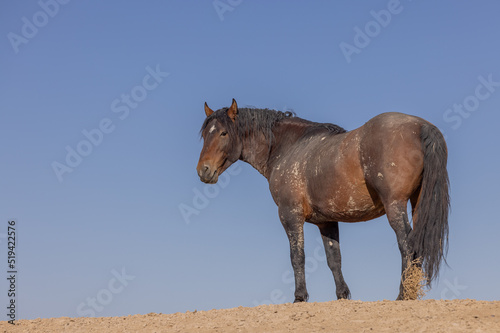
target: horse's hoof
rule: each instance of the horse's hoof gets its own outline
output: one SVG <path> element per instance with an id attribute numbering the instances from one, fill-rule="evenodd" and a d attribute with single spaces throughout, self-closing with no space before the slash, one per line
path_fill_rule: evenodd
<path id="1" fill-rule="evenodd" d="M 345 290 L 338 292 L 337 293 L 337 298 L 338 300 L 343 299 L 347 299 L 347 300 L 351 299 L 351 295 L 350 292 L 348 288 L 345 289 Z"/>

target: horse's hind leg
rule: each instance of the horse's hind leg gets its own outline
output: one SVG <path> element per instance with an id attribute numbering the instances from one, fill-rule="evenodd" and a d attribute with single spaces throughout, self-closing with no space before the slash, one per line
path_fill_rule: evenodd
<path id="1" fill-rule="evenodd" d="M 415 215 L 417 203 L 420 195 L 421 188 L 419 187 L 410 197 L 410 201 L 412 209 L 412 220 L 415 221 Z"/>
<path id="2" fill-rule="evenodd" d="M 407 211 L 407 202 L 403 201 L 394 201 L 386 207 L 386 213 L 390 224 L 396 234 L 399 249 L 401 253 L 402 265 L 402 276 L 399 294 L 396 300 L 402 300 L 404 296 L 404 287 L 403 289 L 404 278 L 403 274 L 407 267 L 408 262 L 413 259 L 413 253 L 410 252 L 410 247 L 408 243 L 408 236 L 411 231 L 411 227 L 408 220 Z"/>
<path id="3" fill-rule="evenodd" d="M 339 243 L 339 233 L 338 222 L 329 222 L 327 223 L 319 224 L 318 227 L 321 233 L 322 239 L 324 244 L 327 261 L 329 267 L 332 271 L 336 286 L 336 294 L 338 299 L 350 299 L 350 291 L 343 277 L 341 269 L 341 255 Z"/>

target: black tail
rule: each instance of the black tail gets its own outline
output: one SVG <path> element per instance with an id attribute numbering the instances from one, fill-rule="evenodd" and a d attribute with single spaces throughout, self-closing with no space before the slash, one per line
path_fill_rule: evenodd
<path id="1" fill-rule="evenodd" d="M 448 248 L 448 216 L 450 204 L 449 191 L 449 180 L 447 170 L 447 147 L 442 133 L 434 126 L 430 124 L 424 124 L 421 129 L 421 139 L 424 156 L 424 163 L 422 179 L 421 190 L 416 207 L 413 220 L 413 229 L 410 235 L 410 245 L 417 258 L 422 257 L 422 266 L 427 277 L 429 283 L 437 276 L 441 262 L 444 258 Z"/>

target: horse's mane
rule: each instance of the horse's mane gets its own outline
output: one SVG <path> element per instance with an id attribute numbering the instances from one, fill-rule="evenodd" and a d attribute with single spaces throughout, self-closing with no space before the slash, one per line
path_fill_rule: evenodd
<path id="1" fill-rule="evenodd" d="M 285 112 L 267 109 L 249 108 L 238 108 L 238 114 L 236 123 L 236 127 L 227 114 L 228 108 L 223 108 L 216 111 L 206 118 L 201 128 L 200 133 L 204 130 L 213 119 L 217 119 L 224 127 L 228 129 L 230 135 L 235 135 L 241 137 L 249 136 L 253 133 L 263 133 L 268 140 L 273 141 L 273 136 L 272 129 L 277 122 L 287 119 L 293 120 L 294 123 L 307 127 L 307 132 L 325 131 L 332 134 L 337 134 L 347 132 L 341 126 L 328 123 L 318 123 L 303 119 L 295 116 L 295 113 L 288 111 Z"/>

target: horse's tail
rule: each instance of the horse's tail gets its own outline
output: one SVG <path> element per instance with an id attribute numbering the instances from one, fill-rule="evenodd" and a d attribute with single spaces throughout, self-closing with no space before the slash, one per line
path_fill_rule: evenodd
<path id="1" fill-rule="evenodd" d="M 443 135 L 434 125 L 427 123 L 421 127 L 421 138 L 423 153 L 423 169 L 421 187 L 413 218 L 413 229 L 409 236 L 409 240 L 411 248 L 417 258 L 421 258 L 424 271 L 429 283 L 438 275 L 439 268 L 442 260 L 446 262 L 445 257 L 448 247 L 448 216 L 450 204 L 449 191 L 449 180 L 447 170 L 447 148 Z"/>

